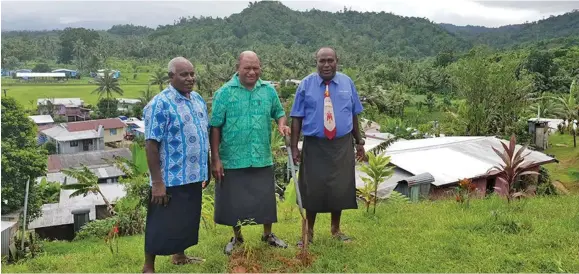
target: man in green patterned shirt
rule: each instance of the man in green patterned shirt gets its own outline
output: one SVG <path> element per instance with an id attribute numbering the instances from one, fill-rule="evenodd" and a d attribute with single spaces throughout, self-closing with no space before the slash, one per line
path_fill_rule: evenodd
<path id="1" fill-rule="evenodd" d="M 215 212 L 214 219 L 216 223 L 233 227 L 234 235 L 226 246 L 224 252 L 230 255 L 236 243 L 242 243 L 241 224 L 263 224 L 264 228 L 262 240 L 273 246 L 286 248 L 287 244 L 271 232 L 273 222 L 277 222 L 277 215 L 273 161 L 271 146 L 271 121 L 276 119 L 279 133 L 287 137 L 290 133 L 290 129 L 287 125 L 284 111 L 274 87 L 260 79 L 261 71 L 259 57 L 253 52 L 247 51 L 240 54 L 237 65 L 237 71 L 231 80 L 225 84 L 215 93 L 212 105 L 212 113 L 210 121 L 211 130 L 210 137 L 212 173 L 214 174 L 217 184 L 215 188 Z"/>

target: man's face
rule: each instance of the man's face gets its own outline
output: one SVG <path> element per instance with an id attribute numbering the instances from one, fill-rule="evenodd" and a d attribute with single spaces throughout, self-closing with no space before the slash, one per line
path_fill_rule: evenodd
<path id="1" fill-rule="evenodd" d="M 179 91 L 188 93 L 192 91 L 196 81 L 194 68 L 190 63 L 186 62 L 179 62 L 175 67 L 175 73 L 170 73 L 170 77 L 171 85 Z"/>
<path id="2" fill-rule="evenodd" d="M 338 61 L 336 57 L 335 52 L 330 49 L 321 49 L 318 53 L 316 57 L 317 61 L 317 67 L 319 75 L 325 80 L 329 80 L 333 78 L 336 72 L 337 65 L 337 61 Z"/>
<path id="3" fill-rule="evenodd" d="M 259 59 L 254 56 L 249 56 L 241 59 L 237 71 L 240 82 L 246 86 L 254 86 L 259 78 L 261 73 L 261 69 Z"/>

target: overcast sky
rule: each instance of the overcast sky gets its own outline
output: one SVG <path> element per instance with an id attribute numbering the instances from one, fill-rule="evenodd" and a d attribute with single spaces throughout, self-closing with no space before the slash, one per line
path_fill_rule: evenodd
<path id="1" fill-rule="evenodd" d="M 25 0 L 11 1 L 1 0 L 1 30 L 28 30 L 61 29 L 69 26 L 102 29 L 107 29 L 116 24 L 125 24 L 144 25 L 155 28 L 159 25 L 171 24 L 180 17 L 199 16 L 223 17 L 240 12 L 248 6 L 249 1 L 111 1 L 80 1 L 76 0 L 60 1 L 29 1 Z M 306 10 L 314 8 L 322 10 L 333 11 L 341 10 L 345 7 L 360 11 L 384 11 L 404 16 L 423 17 L 438 23 L 451 23 L 457 25 L 478 25 L 491 27 L 535 21 L 554 15 L 558 15 L 579 8 L 579 1 L 483 1 L 461 0 L 384 0 L 380 1 L 326 0 L 317 1 L 280 1 L 293 10 Z"/>

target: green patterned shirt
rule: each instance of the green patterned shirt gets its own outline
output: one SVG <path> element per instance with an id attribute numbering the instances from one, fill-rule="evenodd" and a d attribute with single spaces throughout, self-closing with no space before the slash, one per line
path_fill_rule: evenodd
<path id="1" fill-rule="evenodd" d="M 210 123 L 211 127 L 221 127 L 221 140 L 219 150 L 220 158 L 223 164 L 224 169 L 237 169 L 251 167 L 262 167 L 274 165 L 271 148 L 272 119 L 277 120 L 286 115 L 284 111 L 276 91 L 273 86 L 258 79 L 254 89 L 250 91 L 240 84 L 237 72 L 231 80 L 222 86 L 214 95 L 212 105 L 212 112 Z"/>

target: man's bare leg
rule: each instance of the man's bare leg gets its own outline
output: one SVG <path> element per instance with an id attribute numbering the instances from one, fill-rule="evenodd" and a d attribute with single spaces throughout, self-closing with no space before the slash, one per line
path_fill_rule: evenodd
<path id="1" fill-rule="evenodd" d="M 331 232 L 332 236 L 342 241 L 347 242 L 351 241 L 351 239 L 340 231 L 340 225 L 341 215 L 342 211 L 336 211 L 331 213 Z"/>
<path id="2" fill-rule="evenodd" d="M 145 253 L 145 262 L 142 271 L 142 273 L 155 273 L 155 265 L 154 267 L 156 255 Z"/>

